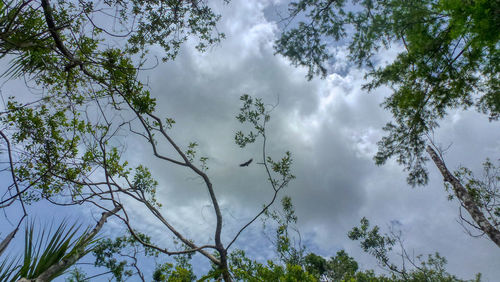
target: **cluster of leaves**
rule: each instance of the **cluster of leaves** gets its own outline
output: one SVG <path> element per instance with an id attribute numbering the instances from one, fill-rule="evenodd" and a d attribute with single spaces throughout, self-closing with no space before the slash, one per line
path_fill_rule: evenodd
<path id="1" fill-rule="evenodd" d="M 241 131 L 237 131 L 235 135 L 235 143 L 242 148 L 256 141 L 260 135 L 263 139 L 263 152 L 264 164 L 269 176 L 269 180 L 275 191 L 279 191 L 296 177 L 291 172 L 291 166 L 293 160 L 289 151 L 285 152 L 285 156 L 278 161 L 273 160 L 270 156 L 265 155 L 267 138 L 265 130 L 267 122 L 270 120 L 270 113 L 274 108 L 275 106 L 268 110 L 260 98 L 254 99 L 246 93 L 239 98 L 243 101 L 243 105 L 240 109 L 240 113 L 236 117 L 240 123 L 249 123 L 254 129 L 245 134 Z M 280 178 L 271 177 L 269 167 L 270 166 L 271 170 L 280 176 Z"/>
<path id="2" fill-rule="evenodd" d="M 196 142 L 190 142 L 187 147 L 188 148 L 185 152 L 185 154 L 189 162 L 193 163 L 195 160 L 197 153 L 197 147 L 200 145 Z M 200 164 L 200 167 L 202 171 L 207 171 L 209 167 L 208 166 L 207 161 L 208 163 L 209 158 L 205 156 L 201 156 L 198 160 Z"/>
<path id="3" fill-rule="evenodd" d="M 368 230 L 369 226 L 369 221 L 365 218 L 361 218 L 361 226 L 353 228 L 348 234 L 348 237 L 353 240 L 361 240 L 361 246 L 364 251 L 376 257 L 378 261 L 385 265 L 392 270 L 397 270 L 396 265 L 389 263 L 389 258 L 388 254 L 392 249 L 396 241 L 394 238 L 383 236 L 379 234 L 379 227 L 377 226 L 370 230 Z"/>
<path id="4" fill-rule="evenodd" d="M 382 235 L 379 232 L 379 226 L 374 226 L 371 230 L 369 222 L 366 218 L 362 218 L 359 227 L 355 227 L 348 233 L 348 237 L 353 240 L 359 240 L 362 249 L 373 256 L 378 262 L 381 267 L 389 271 L 390 277 L 381 276 L 379 281 L 469 281 L 460 279 L 453 275 L 447 272 L 445 267 L 447 260 L 438 253 L 428 255 L 427 260 L 424 260 L 422 255 L 418 255 L 414 258 L 409 256 L 403 245 L 401 237 L 401 232 L 398 233 L 393 230 L 388 234 Z M 397 243 L 400 247 L 400 254 L 397 255 L 402 258 L 401 267 L 391 261 L 391 252 Z M 473 281 L 480 281 L 481 275 L 478 273 Z"/>
<path id="5" fill-rule="evenodd" d="M 220 17 L 202 0 L 181 1 L 177 0 L 148 1 L 140 0 L 125 1 L 84 2 L 58 1 L 52 5 L 47 1 L 41 4 L 47 5 L 53 14 L 53 28 L 58 31 L 68 30 L 63 39 L 72 45 L 82 47 L 78 53 L 82 57 L 92 55 L 88 52 L 94 49 L 89 46 L 96 45 L 110 37 L 126 38 L 126 45 L 122 49 L 128 54 L 142 53 L 148 45 L 159 45 L 165 50 L 164 59 L 175 59 L 180 46 L 186 39 L 189 34 L 199 39 L 198 49 L 204 50 L 209 46 L 219 42 L 225 36 L 221 33 L 214 31 L 216 24 Z M 39 6 L 31 1 L 16 1 L 1 2 L 0 10 L 2 27 L 5 27 L 1 35 L 0 53 L 4 55 L 21 49 L 30 53 L 22 54 L 22 61 L 16 61 L 16 67 L 24 66 L 24 70 L 40 68 L 42 65 L 54 60 L 43 60 L 57 58 L 51 51 L 49 47 L 60 43 L 50 36 L 46 24 L 46 13 Z M 112 29 L 103 23 L 97 24 L 93 17 L 101 15 L 108 15 L 116 14 Z M 89 32 L 91 36 L 85 36 L 75 39 L 76 34 L 83 36 L 78 31 Z"/>
<path id="6" fill-rule="evenodd" d="M 91 277 L 111 274 L 113 279 L 117 281 L 125 281 L 132 277 L 137 276 L 143 281 L 147 280 L 144 272 L 149 264 L 153 263 L 153 258 L 156 262 L 161 253 L 156 249 L 147 246 L 151 244 L 150 237 L 135 230 L 134 235 L 130 234 L 113 238 L 104 238 L 95 243 L 92 249 L 92 253 L 95 260 L 94 265 L 99 268 L 104 268 L 108 271 Z M 157 263 L 152 274 L 152 281 L 183 281 L 187 282 L 196 280 L 191 263 L 192 253 L 174 256 L 174 262 Z M 83 281 L 92 279 L 79 269 L 74 267 L 66 279 L 68 281 Z M 174 243 L 179 244 L 175 239 Z"/>
<path id="7" fill-rule="evenodd" d="M 184 1 L 163 0 L 154 2 L 141 0 L 125 1 L 85 2 L 59 1 L 53 3 L 43 0 L 40 5 L 30 0 L 1 1 L 0 10 L 0 22 L 2 29 L 0 36 L 0 57 L 8 55 L 11 60 L 9 69 L 3 74 L 13 78 L 23 76 L 37 88 L 43 89 L 39 99 L 26 103 L 20 103 L 11 98 L 5 111 L 0 114 L 0 120 L 4 127 L 5 138 L 10 138 L 13 148 L 18 148 L 20 153 L 14 156 L 13 166 L 21 186 L 25 187 L 25 200 L 29 202 L 56 195 L 69 186 L 74 189 L 70 194 L 80 194 L 80 190 L 96 167 L 109 167 L 109 171 L 119 174 L 125 171 L 123 164 L 117 160 L 118 155 L 112 151 L 108 161 L 104 146 L 110 145 L 123 125 L 131 125 L 119 112 L 124 109 L 131 109 L 138 114 L 152 113 L 157 103 L 137 77 L 143 64 L 147 46 L 160 45 L 165 51 L 163 59 L 174 59 L 182 42 L 190 35 L 199 38 L 198 48 L 202 50 L 222 39 L 223 35 L 214 30 L 219 17 L 202 0 Z M 112 10 L 117 16 L 112 29 L 96 20 L 101 14 L 106 14 Z M 121 37 L 123 42 L 110 40 Z M 169 119 L 166 124 L 173 125 L 173 120 Z M 140 60 L 132 59 L 138 53 Z M 116 122 L 117 117 L 123 121 Z"/>
<path id="8" fill-rule="evenodd" d="M 151 172 L 145 167 L 140 165 L 136 168 L 132 186 L 136 189 L 138 193 L 140 193 L 143 199 L 147 199 L 147 203 L 148 202 L 156 206 L 161 207 L 161 203 L 157 201 L 156 194 L 156 187 L 158 186 L 158 182 L 153 178 Z"/>
<path id="9" fill-rule="evenodd" d="M 153 276 L 153 281 L 183 282 L 196 281 L 196 275 L 194 274 L 192 266 L 190 262 L 192 255 L 188 254 L 174 257 L 175 265 L 171 263 L 158 264 L 155 269 Z"/>
<path id="10" fill-rule="evenodd" d="M 153 281 L 158 282 L 165 282 L 163 281 L 172 282 L 187 282 L 196 280 L 196 276 L 192 272 L 192 266 L 189 264 L 184 266 L 176 265 L 169 263 L 165 263 L 163 264 L 157 265 L 155 270 L 153 274 Z"/>
<path id="11" fill-rule="evenodd" d="M 263 221 L 265 230 L 274 225 L 274 236 L 272 236 L 270 241 L 274 245 L 277 257 L 274 261 L 270 260 L 264 265 L 244 258 L 244 253 L 240 251 L 235 252 L 234 258 L 241 274 L 245 281 L 249 277 L 261 277 L 264 275 L 276 275 L 273 281 L 300 281 L 385 281 L 385 276 L 377 276 L 372 270 L 364 271 L 358 270 L 358 263 L 343 250 L 338 251 L 335 257 L 332 257 L 328 260 L 312 252 L 308 253 L 306 247 L 302 245 L 300 233 L 296 224 L 298 219 L 295 214 L 295 210 L 291 198 L 286 196 L 281 199 L 281 209 L 266 212 L 266 216 Z"/>
<path id="12" fill-rule="evenodd" d="M 267 223 L 269 221 L 277 226 L 275 232 L 274 237 L 271 241 L 275 247 L 278 256 L 278 260 L 286 264 L 295 265 L 302 265 L 304 262 L 304 255 L 305 247 L 301 245 L 300 234 L 296 226 L 298 218 L 295 214 L 295 211 L 290 196 L 286 196 L 281 199 L 281 210 L 266 210 L 263 220 L 263 227 L 266 231 Z M 299 238 L 298 242 L 294 240 L 296 236 L 292 236 L 289 232 L 293 232 Z"/>
<path id="13" fill-rule="evenodd" d="M 303 0 L 290 3 L 290 21 L 304 13 L 306 17 L 294 27 L 284 31 L 281 37 L 276 43 L 276 51 L 291 59 L 293 64 L 309 67 L 308 79 L 318 74 L 325 76 L 329 70 L 325 64 L 333 55 L 328 48 L 341 39 L 349 40 L 350 59 L 360 66 L 366 66 L 370 81 L 364 86 L 369 90 L 383 85 L 391 87 L 393 92 L 384 103 L 384 107 L 392 113 L 395 121 L 384 128 L 389 134 L 379 142 L 379 151 L 374 160 L 380 165 L 393 156 L 409 171 L 408 182 L 413 185 L 427 183 L 428 177 L 424 164 L 427 159 L 424 155 L 427 136 L 450 109 L 474 107 L 490 116 L 490 120 L 497 120 L 500 115 L 500 51 L 498 47 L 500 22 L 499 14 L 500 2 L 483 0 L 473 1 L 436 0 L 415 1 L 397 0 L 357 0 L 353 1 Z M 395 45 L 403 48 L 393 62 L 383 66 L 375 55 L 379 52 L 381 47 L 388 48 Z M 347 29 L 354 31 L 346 33 Z"/>
<path id="14" fill-rule="evenodd" d="M 140 273 L 140 269 L 138 263 L 138 255 L 141 254 L 144 256 L 158 256 L 159 252 L 157 250 L 146 247 L 144 247 L 133 235 L 129 234 L 128 235 L 120 236 L 113 239 L 107 238 L 102 239 L 97 242 L 92 252 L 95 258 L 95 266 L 107 268 L 117 281 L 122 281 L 131 276 Z M 146 235 L 135 231 L 135 237 L 137 235 L 142 242 L 151 243 L 150 238 Z"/>
<path id="15" fill-rule="evenodd" d="M 305 271 L 300 265 L 288 264 L 284 266 L 276 263 L 270 260 L 265 264 L 254 261 L 246 257 L 245 252 L 241 250 L 236 250 L 230 256 L 230 269 L 235 279 L 245 281 L 317 281 L 313 276 Z"/>
<path id="16" fill-rule="evenodd" d="M 461 166 L 454 174 L 461 183 L 464 183 L 464 186 L 468 193 L 473 199 L 476 205 L 497 230 L 500 226 L 500 165 L 495 165 L 488 158 L 483 164 L 483 174 L 481 178 L 475 177 L 471 170 Z M 463 220 L 468 222 L 466 223 L 480 230 L 475 224 L 473 224 L 462 217 Z M 449 192 L 452 188 L 447 184 L 447 189 Z M 453 199 L 453 194 L 450 193 L 449 199 Z"/>
<path id="17" fill-rule="evenodd" d="M 18 129 L 12 135 L 12 142 L 23 147 L 23 151 L 18 160 L 15 172 L 20 183 L 27 183 L 25 186 L 35 188 L 26 191 L 25 196 L 27 201 L 41 199 L 34 191 L 40 191 L 42 196 L 46 196 L 59 193 L 68 185 L 66 180 L 77 181 L 79 176 L 88 173 L 90 169 L 89 159 L 84 158 L 81 162 L 75 164 L 75 160 L 79 155 L 78 145 L 80 140 L 80 134 L 85 134 L 92 131 L 91 127 L 86 123 L 78 119 L 78 113 L 72 113 L 60 108 L 51 109 L 44 105 L 36 109 L 24 107 L 13 101 L 8 102 L 8 114 L 0 116 L 0 120 L 5 124 L 15 125 Z"/>
<path id="18" fill-rule="evenodd" d="M 243 105 L 240 109 L 240 113 L 236 117 L 239 122 L 242 123 L 248 122 L 253 126 L 256 132 L 252 131 L 245 135 L 242 131 L 238 131 L 235 135 L 235 143 L 243 149 L 247 144 L 254 143 L 257 137 L 261 136 L 265 138 L 265 127 L 266 123 L 270 120 L 270 115 L 261 99 L 257 98 L 257 99 L 252 98 L 249 94 L 245 94 L 240 97 L 240 99 L 243 103 Z"/>

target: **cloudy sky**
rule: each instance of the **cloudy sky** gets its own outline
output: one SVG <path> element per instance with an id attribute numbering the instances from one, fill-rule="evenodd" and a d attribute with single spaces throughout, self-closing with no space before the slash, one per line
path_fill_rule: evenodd
<path id="1" fill-rule="evenodd" d="M 227 238 L 271 196 L 271 187 L 266 183 L 263 168 L 254 163 L 247 168 L 239 168 L 238 164 L 250 158 L 260 159 L 260 144 L 241 150 L 233 142 L 234 132 L 242 127 L 234 118 L 240 106 L 239 96 L 245 93 L 262 98 L 265 103 L 280 105 L 273 111 L 268 130 L 270 155 L 278 158 L 287 150 L 292 152 L 294 160 L 293 171 L 297 178 L 283 193 L 292 197 L 298 217 L 301 234 L 312 250 L 324 256 L 334 255 L 339 249 L 345 249 L 367 268 L 378 268 L 373 260 L 363 254 L 358 245 L 347 238 L 346 233 L 365 216 L 386 231 L 391 222 L 398 222 L 404 234 L 406 249 L 425 254 L 438 251 L 449 259 L 449 271 L 465 278 L 472 278 L 474 273 L 481 272 L 489 279 L 500 276 L 500 253 L 491 241 L 469 237 L 458 223 L 458 202 L 448 201 L 442 183 L 442 179 L 430 162 L 430 181 L 428 186 L 413 189 L 406 184 L 403 169 L 392 161 L 381 167 L 375 166 L 372 158 L 376 150 L 376 143 L 382 135 L 381 127 L 390 120 L 390 115 L 378 106 L 389 91 L 381 88 L 369 94 L 360 89 L 364 81 L 362 71 L 350 66 L 343 46 L 337 46 L 335 64 L 331 66 L 332 74 L 325 79 L 305 80 L 305 70 L 292 67 L 286 59 L 274 55 L 273 42 L 279 35 L 276 12 L 283 2 L 262 1 L 234 1 L 229 5 L 221 5 L 218 1 L 213 5 L 223 14 L 219 29 L 228 36 L 220 45 L 205 53 L 198 53 L 194 48 L 194 41 L 186 44 L 177 60 L 160 66 L 147 74 L 152 92 L 158 99 L 158 113 L 175 118 L 177 122 L 172 133 L 180 143 L 195 141 L 200 144 L 199 153 L 209 157 L 209 173 L 214 183 L 226 217 L 225 232 Z M 500 151 L 500 132 L 498 123 L 488 123 L 487 117 L 471 112 L 456 111 L 450 114 L 435 133 L 435 140 L 444 146 L 452 145 L 445 156 L 450 169 L 462 164 L 479 171 L 482 162 L 486 157 L 497 158 Z M 193 224 L 185 231 L 202 240 L 211 234 L 212 212 L 201 181 L 172 167 L 148 158 L 149 148 L 136 151 L 138 157 L 149 163 L 161 180 L 160 193 L 174 220 L 182 224 L 188 222 Z M 252 242 L 259 234 L 261 225 L 257 224 L 237 246 L 254 252 L 257 245 Z M 379 53 L 381 61 L 390 61 L 397 50 L 390 50 Z M 257 246 L 256 255 L 268 253 Z"/>
<path id="2" fill-rule="evenodd" d="M 440 175 L 430 162 L 430 184 L 424 187 L 412 188 L 407 185 L 402 168 L 392 161 L 380 167 L 375 166 L 372 158 L 376 150 L 376 143 L 383 134 L 381 127 L 390 120 L 390 115 L 378 106 L 390 91 L 382 88 L 367 94 L 362 90 L 363 72 L 349 65 L 342 45 L 335 48 L 336 58 L 331 74 L 325 79 L 305 80 L 306 70 L 292 67 L 284 57 L 274 55 L 273 42 L 279 35 L 276 12 L 282 2 L 261 0 L 233 0 L 228 6 L 217 1 L 212 5 L 223 14 L 219 29 L 228 36 L 221 44 L 204 53 L 195 51 L 195 42 L 187 42 L 176 61 L 163 64 L 145 74 L 153 94 L 158 100 L 157 114 L 177 120 L 172 134 L 178 143 L 199 142 L 199 154 L 209 157 L 209 175 L 213 182 L 225 216 L 224 233 L 226 240 L 272 196 L 262 165 L 255 164 L 261 159 L 259 142 L 243 150 L 234 144 L 234 133 L 243 127 L 234 119 L 240 106 L 239 97 L 245 93 L 262 98 L 266 104 L 279 104 L 272 113 L 268 128 L 269 155 L 279 159 L 287 150 L 293 154 L 293 173 L 297 177 L 281 195 L 290 195 L 295 205 L 302 237 L 311 251 L 326 256 L 332 256 L 343 248 L 360 263 L 361 267 L 379 270 L 374 260 L 362 252 L 358 244 L 347 239 L 347 233 L 364 216 L 386 231 L 391 222 L 397 222 L 404 235 L 406 248 L 415 254 L 439 252 L 448 259 L 448 271 L 462 278 L 472 278 L 475 273 L 482 272 L 486 281 L 495 281 L 494 277 L 500 277 L 500 253 L 495 245 L 485 238 L 471 238 L 458 223 L 458 202 L 447 200 Z M 158 190 L 166 215 L 191 237 L 203 242 L 211 239 L 213 218 L 207 193 L 200 180 L 183 170 L 153 159 L 147 144 L 132 144 L 126 153 L 132 161 L 150 166 L 160 183 Z M 456 111 L 450 114 L 435 133 L 435 141 L 446 146 L 452 144 L 445 156 L 449 168 L 457 168 L 461 163 L 478 172 L 486 156 L 498 160 L 500 149 L 500 123 L 488 123 L 487 117 L 473 112 Z M 263 238 L 261 226 L 259 222 L 238 241 L 237 248 L 246 249 L 254 258 L 272 256 L 269 243 Z M 166 231 L 137 208 L 135 215 L 142 220 L 137 224 L 158 238 L 170 238 Z M 387 50 L 379 54 L 381 61 L 390 61 L 396 50 Z M 240 168 L 238 164 L 254 157 L 254 162 L 247 168 Z"/>

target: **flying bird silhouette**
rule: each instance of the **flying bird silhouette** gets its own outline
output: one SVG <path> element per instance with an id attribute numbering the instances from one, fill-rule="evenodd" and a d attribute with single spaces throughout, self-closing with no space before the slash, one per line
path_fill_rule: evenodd
<path id="1" fill-rule="evenodd" d="M 253 160 L 253 158 L 252 158 L 246 162 L 243 163 L 238 166 L 243 167 L 244 167 L 249 165 Z"/>

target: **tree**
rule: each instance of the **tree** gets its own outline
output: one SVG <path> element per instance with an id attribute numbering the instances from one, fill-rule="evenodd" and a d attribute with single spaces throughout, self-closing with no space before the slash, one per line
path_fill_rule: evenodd
<path id="1" fill-rule="evenodd" d="M 402 238 L 402 232 L 391 228 L 390 233 L 382 236 L 379 232 L 379 227 L 375 226 L 370 230 L 370 226 L 369 222 L 366 218 L 362 218 L 359 227 L 355 227 L 348 233 L 348 237 L 353 240 L 359 240 L 362 249 L 377 259 L 380 266 L 388 271 L 391 275 L 390 279 L 381 281 L 466 281 L 457 278 L 457 277 L 448 273 L 445 268 L 447 260 L 438 253 L 428 255 L 427 260 L 424 260 L 422 255 L 410 256 L 404 246 Z M 398 255 L 401 259 L 401 267 L 391 261 L 390 254 L 396 245 L 401 250 Z M 480 281 L 481 274 L 477 274 L 475 279 L 470 281 Z"/>
<path id="2" fill-rule="evenodd" d="M 232 280 L 228 270 L 228 251 L 243 231 L 266 211 L 274 202 L 278 194 L 294 177 L 291 173 L 291 155 L 287 152 L 281 160 L 275 161 L 266 153 L 266 125 L 270 118 L 269 111 L 261 100 L 242 95 L 243 106 L 237 120 L 251 124 L 254 128 L 248 135 L 238 132 L 234 139 L 241 148 L 258 140 L 262 140 L 262 158 L 260 162 L 268 177 L 272 191 L 270 201 L 226 243 L 222 241 L 223 217 L 214 187 L 207 173 L 209 158 L 197 155 L 197 143 L 178 144 L 168 130 L 175 124 L 174 119 L 155 113 L 156 103 L 145 84 L 138 78 L 141 71 L 150 66 L 147 46 L 155 45 L 163 47 L 163 61 L 174 59 L 182 43 L 190 36 L 198 39 L 197 48 L 202 51 L 221 40 L 224 36 L 214 28 L 219 17 L 201 0 L 118 1 L 90 2 L 59 1 L 52 3 L 48 0 L 22 0 L 0 3 L 0 51 L 3 60 L 11 62 L 5 75 L 11 79 L 23 77 L 29 87 L 39 91 L 31 101 L 10 98 L 5 109 L 0 114 L 3 158 L 8 160 L 2 172 L 10 174 L 11 185 L 7 186 L 1 204 L 3 209 L 18 203 L 26 216 L 25 205 L 44 200 L 56 205 L 93 205 L 107 212 L 118 210 L 112 214 L 124 224 L 134 241 L 151 250 L 167 255 L 201 254 L 215 265 L 214 278 L 222 277 L 226 281 Z M 213 224 L 213 243 L 201 245 L 182 234 L 177 226 L 173 226 L 164 213 L 156 196 L 157 181 L 147 167 L 141 164 L 130 165 L 122 156 L 126 139 L 135 138 L 150 147 L 152 154 L 167 165 L 183 167 L 202 180 L 209 195 L 215 217 Z M 134 227 L 135 223 L 129 215 L 131 201 L 139 203 L 169 232 L 184 246 L 183 250 L 171 250 L 145 239 Z M 112 25 L 102 21 L 102 14 L 116 14 Z M 159 273 L 171 271 L 165 266 Z M 106 257 L 101 262 L 106 265 Z"/>
<path id="3" fill-rule="evenodd" d="M 302 244 L 301 236 L 296 224 L 298 219 L 295 212 L 291 197 L 285 195 L 281 200 L 281 210 L 276 210 L 272 211 L 268 210 L 264 213 L 265 217 L 263 219 L 263 226 L 264 232 L 267 228 L 268 222 L 269 221 L 278 225 L 270 237 L 270 240 L 275 247 L 278 257 L 278 261 L 286 265 L 304 265 L 304 256 L 305 248 Z"/>
<path id="4" fill-rule="evenodd" d="M 0 113 L 1 158 L 8 164 L 2 168 L 2 176 L 10 175 L 11 183 L 5 189 L 0 204 L 0 208 L 7 208 L 18 202 L 23 214 L 10 239 L 27 215 L 25 205 L 44 198 L 49 200 L 53 196 L 66 190 L 67 195 L 78 196 L 85 183 L 70 182 L 85 177 L 89 177 L 93 166 L 102 164 L 94 154 L 104 148 L 93 148 L 99 141 L 108 143 L 112 134 L 107 131 L 126 126 L 112 126 L 98 119 L 93 121 L 86 113 L 106 119 L 103 110 L 112 108 L 117 116 L 128 104 L 142 113 L 154 110 L 155 103 L 144 86 L 137 78 L 138 72 L 145 64 L 146 46 L 159 45 L 165 50 L 163 60 L 174 59 L 181 44 L 191 34 L 199 38 L 198 48 L 201 50 L 219 41 L 224 35 L 213 31 L 218 17 L 203 1 L 107 1 L 103 3 L 60 1 L 54 4 L 47 0 L 0 1 L 0 57 L 8 68 L 1 76 L 13 79 L 24 77 L 28 88 L 39 92 L 21 102 L 11 96 L 6 107 Z M 112 26 L 100 20 L 110 11 L 116 15 Z"/>
<path id="5" fill-rule="evenodd" d="M 264 263 L 250 259 L 243 250 L 233 250 L 228 256 L 228 266 L 233 279 L 245 281 L 381 281 L 481 281 L 481 275 L 477 274 L 475 280 L 461 280 L 446 271 L 446 259 L 437 253 L 428 256 L 427 260 L 422 259 L 422 255 L 410 256 L 404 246 L 401 232 L 391 228 L 389 234 L 381 235 L 379 227 L 375 226 L 370 230 L 369 222 L 365 217 L 361 221 L 361 225 L 352 229 L 347 236 L 353 240 L 359 240 L 363 250 L 376 258 L 382 268 L 387 270 L 388 274 L 377 274 L 372 270 L 360 270 L 357 261 L 344 250 L 339 250 L 334 257 L 327 259 L 309 251 L 297 241 L 296 237 L 300 238 L 300 233 L 296 226 L 297 220 L 292 202 L 288 196 L 284 196 L 281 201 L 281 208 L 268 211 L 263 219 L 266 229 L 276 236 L 269 237 L 275 248 L 276 254 L 275 259 L 269 259 Z M 136 276 L 143 281 L 147 281 L 138 262 L 145 258 L 138 256 L 141 252 L 147 256 L 157 256 L 161 253 L 140 243 L 130 235 L 118 237 L 113 240 L 107 239 L 101 240 L 93 249 L 96 260 L 95 265 L 107 267 L 117 281 L 123 281 L 131 277 Z M 153 276 L 153 281 L 193 281 L 197 279 L 190 261 L 192 252 L 175 257 L 175 263 L 168 263 L 157 264 Z M 73 269 L 68 281 L 84 281 L 98 276 L 86 277 L 79 269 Z M 214 263 L 213 268 L 198 280 L 202 281 L 220 276 L 220 271 Z M 396 255 L 402 259 L 399 265 L 391 261 L 394 251 L 398 246 L 400 253 Z M 140 234 L 142 240 L 150 242 L 148 235 Z"/>
<path id="6" fill-rule="evenodd" d="M 496 245 L 500 247 L 500 230 L 498 215 L 492 215 L 485 210 L 484 198 L 476 197 L 446 166 L 442 155 L 431 136 L 433 131 L 450 110 L 455 109 L 475 107 L 478 111 L 488 115 L 490 121 L 497 121 L 500 116 L 500 51 L 498 47 L 500 36 L 497 31 L 500 27 L 500 1 L 464 1 L 442 0 L 411 1 L 391 0 L 341 1 L 323 0 L 302 0 L 291 3 L 289 7 L 289 17 L 284 20 L 288 27 L 300 14 L 305 14 L 305 20 L 284 31 L 276 44 L 276 51 L 290 59 L 293 64 L 308 67 L 308 79 L 316 75 L 325 76 L 328 72 L 327 63 L 332 56 L 327 47 L 335 41 L 345 40 L 349 42 L 350 59 L 365 70 L 370 81 L 363 87 L 368 90 L 384 85 L 392 88 L 392 93 L 382 105 L 393 114 L 394 121 L 383 127 L 387 134 L 378 144 L 379 150 L 375 157 L 376 164 L 382 164 L 394 156 L 409 174 L 407 180 L 412 186 L 428 183 L 428 173 L 425 163 L 430 158 L 438 168 L 451 191 L 472 218 L 471 225 L 485 233 Z M 391 46 L 401 46 L 402 50 L 390 65 L 382 66 L 373 58 L 380 48 L 391 48 Z M 480 194 L 489 194 L 492 199 L 498 200 L 497 179 L 489 187 L 473 188 Z M 347 33 L 347 29 L 353 29 L 354 33 Z"/>
<path id="7" fill-rule="evenodd" d="M 378 225 L 371 228 L 368 220 L 363 218 L 359 227 L 355 227 L 348 233 L 348 237 L 353 240 L 359 240 L 362 249 L 374 257 L 382 268 L 387 271 L 388 275 L 383 274 L 379 275 L 372 270 L 361 270 L 355 259 L 344 250 L 340 250 L 333 256 L 328 259 L 307 250 L 294 237 L 300 238 L 300 233 L 296 227 L 297 219 L 291 199 L 286 196 L 282 198 L 280 210 L 269 211 L 265 221 L 267 229 L 273 229 L 276 239 L 270 237 L 276 249 L 276 259 L 268 260 L 266 265 L 250 259 L 246 256 L 244 251 L 236 250 L 230 256 L 230 265 L 231 271 L 237 279 L 247 281 L 375 281 L 379 282 L 398 281 L 481 281 L 481 275 L 477 274 L 475 280 L 462 280 L 446 271 L 447 260 L 438 253 L 429 255 L 425 261 L 422 255 L 409 255 L 403 243 L 402 232 L 391 226 L 389 234 L 381 235 Z M 395 249 L 399 249 L 399 253 L 395 254 L 402 260 L 398 263 L 393 263 Z"/>

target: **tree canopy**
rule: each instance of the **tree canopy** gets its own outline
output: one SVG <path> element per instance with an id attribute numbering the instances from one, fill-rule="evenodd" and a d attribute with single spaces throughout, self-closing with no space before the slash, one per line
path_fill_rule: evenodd
<path id="1" fill-rule="evenodd" d="M 355 1 L 302 0 L 292 2 L 289 7 L 289 17 L 283 20 L 290 26 L 276 42 L 276 52 L 290 59 L 294 65 L 308 67 L 308 79 L 316 75 L 325 76 L 328 72 L 328 63 L 333 57 L 330 47 L 340 40 L 348 40 L 350 60 L 365 70 L 368 81 L 363 87 L 369 91 L 381 86 L 388 86 L 392 91 L 383 104 L 384 108 L 392 113 L 393 120 L 384 127 L 386 134 L 378 144 L 378 152 L 374 158 L 377 164 L 382 164 L 393 157 L 408 171 L 408 183 L 414 186 L 427 184 L 429 174 L 425 162 L 432 159 L 451 188 L 452 194 L 457 197 L 473 219 L 472 225 L 487 234 L 490 239 L 500 246 L 500 233 L 497 215 L 490 215 L 482 209 L 485 203 L 470 195 L 480 190 L 468 191 L 446 167 L 441 152 L 432 136 L 442 119 L 452 110 L 474 108 L 488 116 L 489 121 L 497 121 L 500 116 L 500 51 L 499 44 L 500 36 L 497 31 L 500 27 L 500 1 L 479 1 L 430 0 L 424 1 L 377 0 Z M 385 65 L 377 55 L 384 48 L 400 48 L 393 61 Z M 300 15 L 306 17 L 294 25 L 288 24 Z M 490 195 L 499 200 L 498 190 Z"/>

